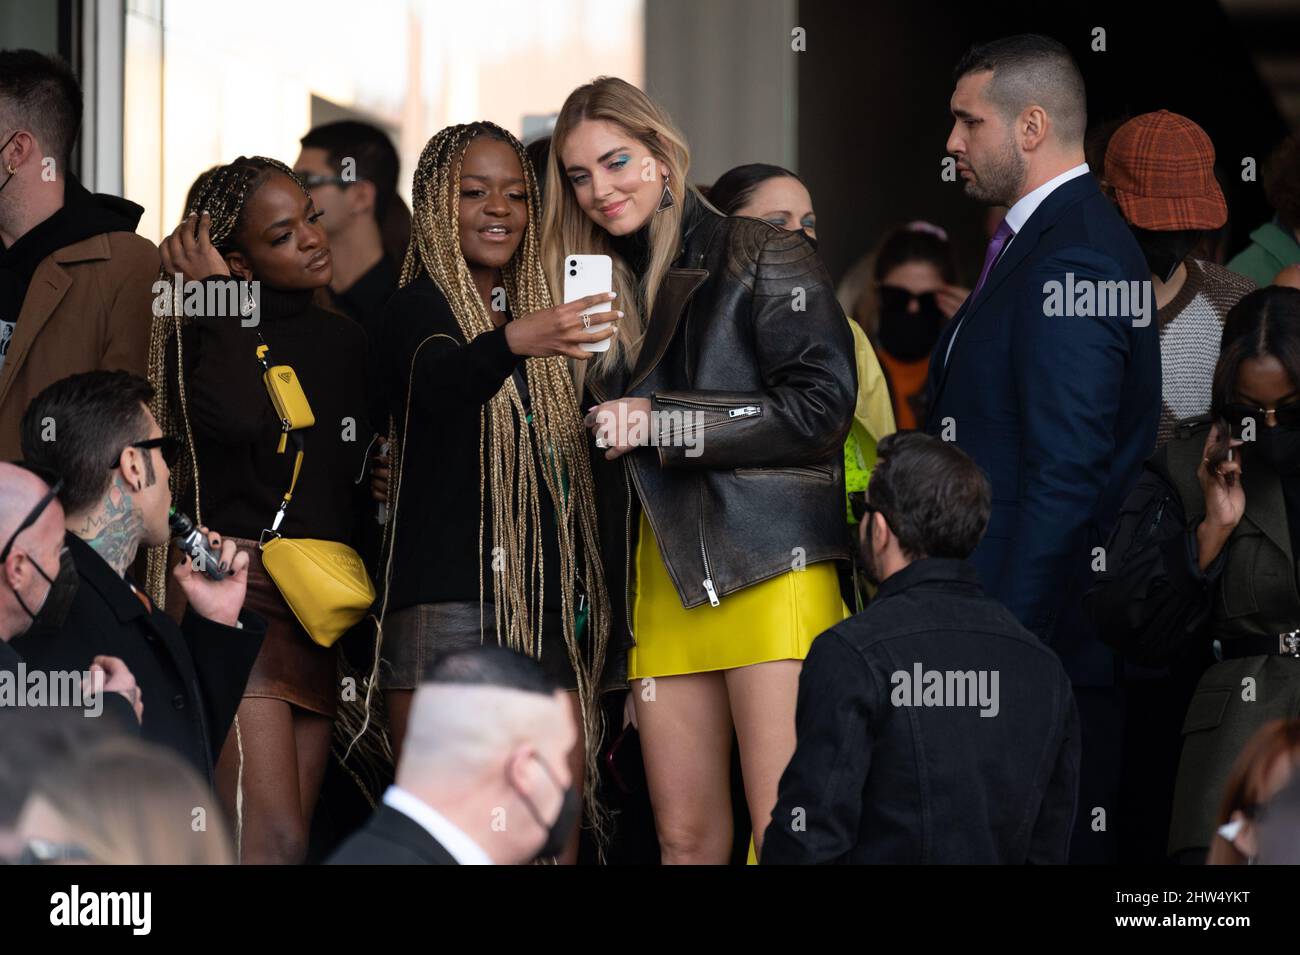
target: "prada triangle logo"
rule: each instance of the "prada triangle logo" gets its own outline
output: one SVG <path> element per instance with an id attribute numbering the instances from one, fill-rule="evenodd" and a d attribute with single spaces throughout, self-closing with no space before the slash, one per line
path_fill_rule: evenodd
<path id="1" fill-rule="evenodd" d="M 283 371 L 278 373 L 279 379 L 286 383 L 290 382 L 293 376 L 291 371 Z"/>

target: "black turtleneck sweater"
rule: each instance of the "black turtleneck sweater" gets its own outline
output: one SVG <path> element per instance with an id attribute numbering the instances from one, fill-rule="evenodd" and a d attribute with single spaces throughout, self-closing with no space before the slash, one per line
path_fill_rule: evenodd
<path id="1" fill-rule="evenodd" d="M 639 280 L 643 277 L 648 267 L 650 255 L 649 242 L 649 224 L 634 232 L 623 236 L 611 236 L 610 241 L 613 251 L 620 256 Z"/>
<path id="2" fill-rule="evenodd" d="M 352 543 L 356 486 L 363 476 L 373 432 L 366 411 L 367 338 L 360 324 L 311 304 L 312 291 L 283 292 L 261 284 L 260 325 L 244 329 L 238 318 L 195 318 L 185 332 L 186 387 L 198 461 L 203 523 L 224 535 L 255 539 L 271 522 L 292 476 L 295 446 L 289 441 L 283 454 L 276 452 L 281 430 L 265 386 L 255 352 L 262 339 L 269 346 L 268 363 L 292 366 L 311 406 L 316 424 L 302 431 L 304 454 L 301 474 L 279 533 L 287 537 L 303 537 Z"/>

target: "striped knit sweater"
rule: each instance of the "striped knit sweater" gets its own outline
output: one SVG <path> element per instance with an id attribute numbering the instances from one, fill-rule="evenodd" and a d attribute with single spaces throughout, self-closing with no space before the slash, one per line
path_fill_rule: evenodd
<path id="1" fill-rule="evenodd" d="M 1213 263 L 1187 258 L 1187 278 L 1174 299 L 1158 311 L 1162 372 L 1162 407 L 1156 447 L 1162 446 L 1172 435 L 1175 421 L 1206 413 L 1210 407 L 1212 378 L 1218 358 L 1223 325 L 1228 312 L 1240 298 L 1257 287 L 1252 280 Z"/>

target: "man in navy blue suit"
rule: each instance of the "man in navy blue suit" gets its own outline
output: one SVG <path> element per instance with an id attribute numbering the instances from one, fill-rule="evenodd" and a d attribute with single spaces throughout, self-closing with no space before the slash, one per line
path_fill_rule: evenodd
<path id="1" fill-rule="evenodd" d="M 1082 77 L 1065 47 L 1046 37 L 1022 34 L 972 48 L 957 65 L 950 107 L 955 121 L 947 145 L 971 198 L 1009 209 L 993 238 L 977 286 L 940 337 L 931 362 L 928 431 L 955 442 L 983 468 L 991 481 L 993 501 L 987 532 L 971 559 L 986 589 L 1060 655 L 1075 688 L 1082 730 L 1081 789 L 1071 855 L 1076 861 L 1112 862 L 1122 719 L 1115 658 L 1099 641 L 1084 613 L 1081 598 L 1106 555 L 1102 549 L 1122 503 L 1154 446 L 1162 397 L 1159 345 L 1147 264 L 1128 227 L 1097 186 L 1084 159 L 1086 100 Z"/>

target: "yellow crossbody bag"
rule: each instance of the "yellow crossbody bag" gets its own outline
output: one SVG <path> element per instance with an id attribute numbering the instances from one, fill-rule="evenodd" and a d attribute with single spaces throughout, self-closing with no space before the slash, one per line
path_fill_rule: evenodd
<path id="1" fill-rule="evenodd" d="M 264 368 L 263 379 L 282 428 L 277 452 L 284 453 L 288 438 L 293 437 L 296 453 L 291 481 L 269 528 L 263 530 L 259 542 L 263 566 L 301 625 L 315 643 L 328 648 L 365 616 L 375 600 L 374 586 L 359 555 L 352 547 L 333 541 L 282 537 L 278 532 L 298 481 L 304 453 L 300 431 L 316 423 L 309 404 L 293 369 L 286 365 L 269 366 L 265 358 L 269 348 L 263 341 L 255 355 Z"/>

